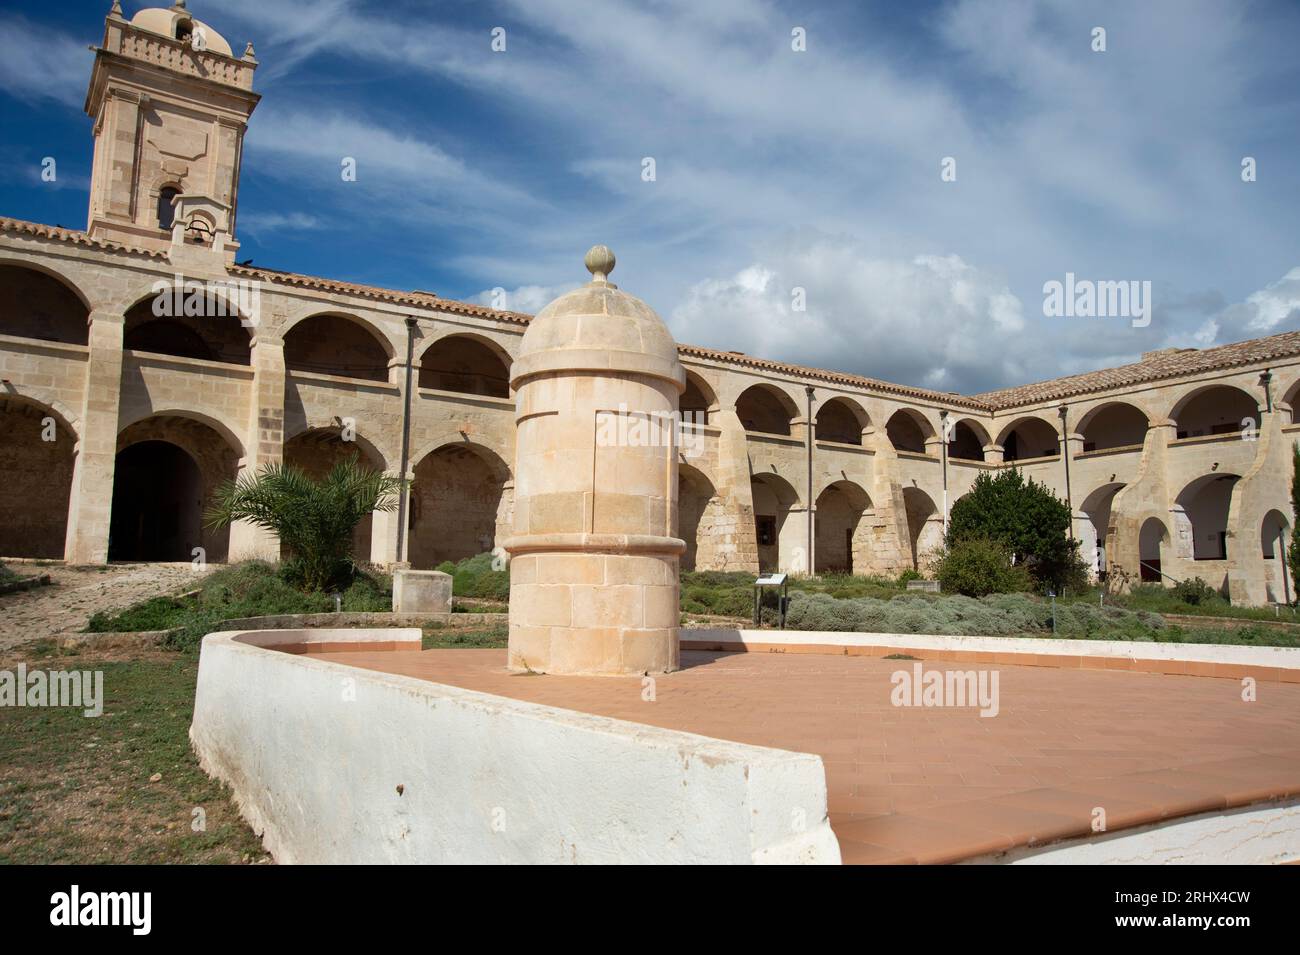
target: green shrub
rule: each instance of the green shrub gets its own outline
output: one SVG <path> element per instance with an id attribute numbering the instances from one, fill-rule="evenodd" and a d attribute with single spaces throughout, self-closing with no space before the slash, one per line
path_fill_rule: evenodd
<path id="1" fill-rule="evenodd" d="M 945 593 L 979 597 L 994 593 L 1011 593 L 1030 590 L 1034 582 L 1023 566 L 1013 565 L 1010 550 L 1001 542 L 985 537 L 975 536 L 958 540 L 941 554 L 935 565 L 935 573 Z"/>
<path id="2" fill-rule="evenodd" d="M 1026 593 L 996 594 L 979 598 L 957 595 L 902 594 L 888 601 L 871 598 L 837 599 L 827 594 L 793 594 L 787 624 L 789 629 L 874 633 L 913 633 L 999 636 L 1032 635 L 1049 636 L 1053 633 L 1051 605 Z M 1165 627 L 1163 619 L 1154 614 L 1130 611 L 1115 606 L 1098 607 L 1080 602 L 1072 604 L 1057 603 L 1057 632 L 1058 636 L 1136 640 L 1156 640 Z"/>
<path id="3" fill-rule="evenodd" d="M 1176 600 L 1192 606 L 1196 606 L 1214 601 L 1219 596 L 1216 590 L 1200 577 L 1179 581 L 1171 590 Z"/>
<path id="4" fill-rule="evenodd" d="M 455 562 L 445 561 L 436 568 L 453 576 L 453 594 L 458 596 L 505 601 L 509 599 L 510 581 L 509 564 L 502 570 L 492 569 L 496 559 L 492 553 L 484 553 Z"/>

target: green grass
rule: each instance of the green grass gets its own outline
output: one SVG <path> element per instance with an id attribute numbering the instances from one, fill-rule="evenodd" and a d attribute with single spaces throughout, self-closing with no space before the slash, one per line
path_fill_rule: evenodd
<path id="1" fill-rule="evenodd" d="M 508 642 L 508 629 L 502 626 L 480 630 L 455 630 L 447 628 L 426 629 L 423 633 L 422 649 L 498 648 L 505 649 Z"/>
<path id="2" fill-rule="evenodd" d="M 753 618 L 754 574 L 741 572 L 695 571 L 681 573 L 681 608 L 684 613 Z M 886 600 L 905 591 L 905 584 L 899 580 L 876 577 L 829 574 L 813 577 L 789 577 L 790 593 L 820 593 L 839 598 L 873 597 Z M 774 608 L 776 599 L 775 590 L 764 589 L 764 606 Z"/>
<path id="3" fill-rule="evenodd" d="M 435 569 L 453 576 L 453 594 L 457 596 L 505 601 L 509 600 L 510 578 L 508 563 L 503 570 L 493 569 L 497 559 L 489 552 L 455 562 L 445 561 Z"/>
<path id="4" fill-rule="evenodd" d="M 1232 605 L 1227 599 L 1217 595 L 1200 603 L 1193 604 L 1180 600 L 1172 588 L 1151 584 L 1136 587 L 1128 594 L 1106 596 L 1106 601 L 1115 603 L 1128 609 L 1141 610 L 1158 613 L 1268 621 L 1300 622 L 1300 618 L 1294 608 L 1282 608 L 1280 613 L 1269 607 L 1240 607 Z M 1086 599 L 1096 600 L 1097 596 L 1093 591 Z"/>
<path id="5" fill-rule="evenodd" d="M 215 570 L 201 579 L 197 595 L 190 597 L 158 597 L 143 601 L 115 613 L 96 613 L 87 624 L 86 632 L 154 631 L 181 628 L 181 632 L 169 638 L 169 643 L 179 649 L 194 648 L 205 634 L 217 628 L 222 620 L 257 616 L 329 612 L 335 610 L 333 596 L 325 593 L 304 593 L 285 581 L 275 565 L 259 561 L 249 561 Z M 346 612 L 391 611 L 391 579 L 386 576 L 359 574 L 350 587 L 342 593 L 341 609 Z"/>
<path id="6" fill-rule="evenodd" d="M 189 653 L 161 654 L 162 658 L 127 662 L 78 661 L 46 644 L 28 656 L 28 667 L 103 671 L 104 715 L 89 719 L 77 708 L 0 708 L 0 862 L 18 864 L 51 863 L 237 863 L 264 859 L 259 841 L 239 817 L 223 786 L 204 775 L 190 749 L 188 730 L 192 715 L 197 655 Z M 196 809 L 203 811 L 202 830 L 195 831 Z"/>

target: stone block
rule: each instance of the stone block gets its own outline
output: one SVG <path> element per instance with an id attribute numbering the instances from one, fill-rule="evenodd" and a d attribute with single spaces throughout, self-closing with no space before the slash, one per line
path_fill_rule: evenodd
<path id="1" fill-rule="evenodd" d="M 452 577 L 443 572 L 400 569 L 393 573 L 393 611 L 401 613 L 450 613 L 452 604 Z"/>

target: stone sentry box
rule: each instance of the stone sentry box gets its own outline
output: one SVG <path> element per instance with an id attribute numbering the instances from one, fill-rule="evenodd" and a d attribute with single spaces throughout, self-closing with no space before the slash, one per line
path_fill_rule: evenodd
<path id="1" fill-rule="evenodd" d="M 616 259 L 608 248 L 596 245 L 585 256 L 592 282 L 551 302 L 530 323 L 512 370 L 517 414 L 515 525 L 505 546 L 512 556 L 510 610 L 509 665 L 514 670 L 578 674 L 629 674 L 677 669 L 679 608 L 678 562 L 686 543 L 677 537 L 678 456 L 676 421 L 685 379 L 672 335 L 653 309 L 608 281 Z"/>

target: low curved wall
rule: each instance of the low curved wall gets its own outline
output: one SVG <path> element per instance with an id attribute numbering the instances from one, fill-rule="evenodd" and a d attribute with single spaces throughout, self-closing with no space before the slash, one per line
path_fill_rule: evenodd
<path id="1" fill-rule="evenodd" d="M 274 648 L 317 644 L 420 647 L 418 629 L 214 632 L 203 639 L 191 739 L 204 770 L 231 786 L 239 808 L 278 862 L 291 863 L 839 863 L 840 849 L 827 821 L 825 772 L 819 756 L 734 743 L 546 706 L 292 654 Z"/>

